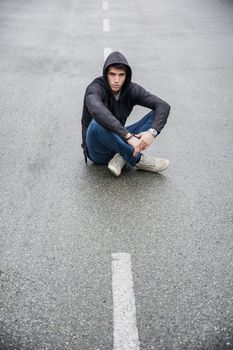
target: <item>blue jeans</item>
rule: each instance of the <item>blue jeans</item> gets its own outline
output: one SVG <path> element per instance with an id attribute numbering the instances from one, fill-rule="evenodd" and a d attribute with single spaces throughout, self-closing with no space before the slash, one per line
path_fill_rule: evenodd
<path id="1" fill-rule="evenodd" d="M 134 166 L 141 155 L 139 152 L 135 157 L 133 156 L 134 148 L 128 144 L 126 140 L 124 140 L 119 136 L 115 133 L 110 131 L 98 123 L 93 119 L 89 125 L 87 132 L 86 139 L 88 154 L 88 158 L 95 163 L 102 165 L 107 165 L 116 153 L 120 153 L 121 156 L 132 166 Z M 131 125 L 126 127 L 130 133 L 138 134 L 138 133 L 146 131 L 151 127 L 154 120 L 155 114 L 153 110 L 139 121 Z"/>

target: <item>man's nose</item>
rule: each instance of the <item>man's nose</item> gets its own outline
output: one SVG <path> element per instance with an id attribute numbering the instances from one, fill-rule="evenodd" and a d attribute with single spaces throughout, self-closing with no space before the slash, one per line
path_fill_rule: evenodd
<path id="1" fill-rule="evenodd" d="M 119 80 L 119 78 L 116 74 L 115 81 L 118 82 Z"/>

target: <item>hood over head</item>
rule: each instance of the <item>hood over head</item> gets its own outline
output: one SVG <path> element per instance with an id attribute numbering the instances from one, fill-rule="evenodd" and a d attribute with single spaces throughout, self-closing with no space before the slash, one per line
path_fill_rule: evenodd
<path id="1" fill-rule="evenodd" d="M 109 67 L 115 64 L 120 64 L 124 65 L 127 69 L 126 78 L 125 82 L 121 90 L 122 90 L 121 95 L 127 90 L 129 85 L 131 81 L 132 75 L 132 71 L 130 66 L 123 54 L 117 51 L 116 51 L 114 52 L 113 52 L 106 58 L 103 69 L 103 76 L 105 84 L 107 87 L 109 91 L 111 91 L 107 80 L 107 71 Z"/>

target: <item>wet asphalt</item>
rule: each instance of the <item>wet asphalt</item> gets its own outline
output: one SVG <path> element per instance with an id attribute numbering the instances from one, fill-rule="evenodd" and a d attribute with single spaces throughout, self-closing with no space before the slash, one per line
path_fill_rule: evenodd
<path id="1" fill-rule="evenodd" d="M 113 348 L 113 316 L 111 274 L 111 253 L 128 252 L 132 258 L 138 330 L 141 350 L 233 349 L 233 249 L 232 232 L 233 204 L 232 121 L 233 99 L 233 2 L 229 0 L 180 0 L 108 1 L 109 9 L 104 12 L 101 1 L 50 0 L 43 2 L 36 0 L 0 0 L 0 41 L 1 189 L 0 300 L 0 350 L 38 350 L 108 350 Z M 120 51 L 126 56 L 133 69 L 133 80 L 167 101 L 172 106 L 167 125 L 148 153 L 170 159 L 170 166 L 163 174 L 154 174 L 125 168 L 120 178 L 114 178 L 107 168 L 91 164 L 85 165 L 80 147 L 81 139 L 80 123 L 83 97 L 86 86 L 97 76 L 102 74 L 104 47 Z M 137 106 L 129 119 L 131 123 L 149 111 Z M 102 18 L 109 18 L 111 31 L 103 33 Z"/>

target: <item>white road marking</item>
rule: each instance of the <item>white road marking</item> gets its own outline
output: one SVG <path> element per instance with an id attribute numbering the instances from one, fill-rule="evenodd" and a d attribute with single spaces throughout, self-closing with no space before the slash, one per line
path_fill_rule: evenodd
<path id="1" fill-rule="evenodd" d="M 112 281 L 113 303 L 113 309 L 114 343 L 113 350 L 139 350 L 140 346 L 137 327 L 136 322 L 136 309 L 134 293 L 133 288 L 133 284 L 132 267 L 131 258 L 130 254 L 123 252 L 112 253 Z"/>
<path id="2" fill-rule="evenodd" d="M 110 48 L 104 48 L 104 62 L 108 56 L 112 51 L 112 49 Z"/>
<path id="3" fill-rule="evenodd" d="M 110 29 L 109 19 L 103 19 L 103 31 L 109 31 Z"/>
<path id="4" fill-rule="evenodd" d="M 108 9 L 108 2 L 107 1 L 103 1 L 102 5 L 102 9 L 105 11 L 109 10 Z"/>

